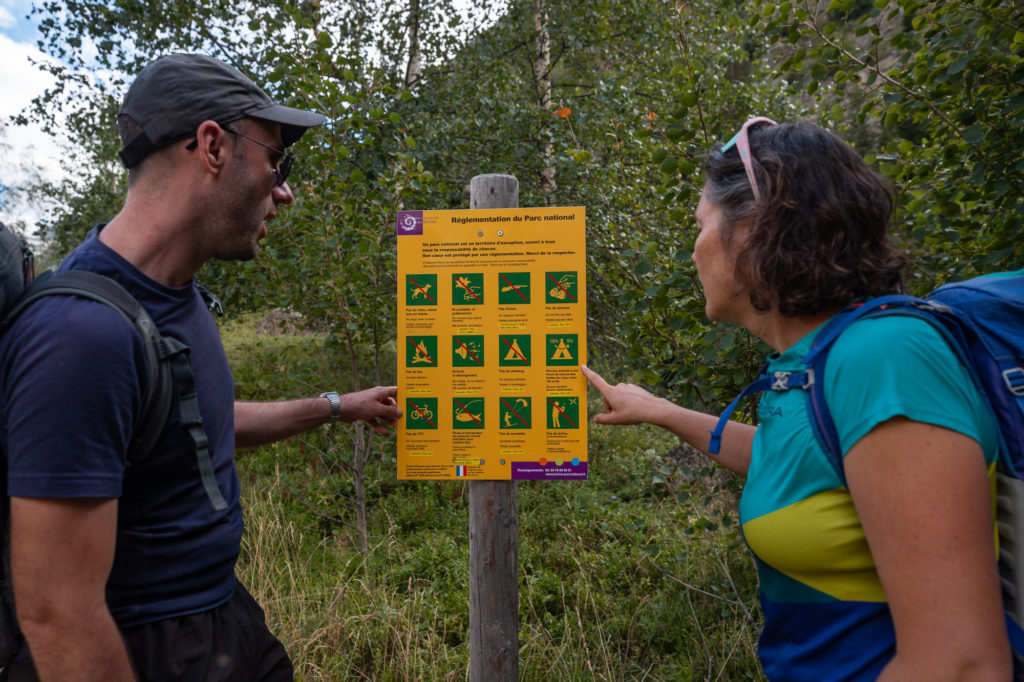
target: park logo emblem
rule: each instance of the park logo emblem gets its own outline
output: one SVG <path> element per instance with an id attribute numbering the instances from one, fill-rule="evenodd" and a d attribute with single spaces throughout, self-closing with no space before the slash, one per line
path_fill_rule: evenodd
<path id="1" fill-rule="evenodd" d="M 530 429 L 532 421 L 531 411 L 532 405 L 532 397 L 516 397 L 502 396 L 499 401 L 499 428 L 503 430 L 509 430 Z"/>
<path id="2" fill-rule="evenodd" d="M 434 397 L 407 397 L 405 410 L 406 424 L 406 430 L 436 430 L 438 422 L 438 399 Z"/>
<path id="3" fill-rule="evenodd" d="M 484 277 L 483 273 L 452 274 L 452 305 L 483 305 L 484 301 Z"/>
<path id="4" fill-rule="evenodd" d="M 506 367 L 523 367 L 530 366 L 531 340 L 530 334 L 524 335 L 500 335 L 498 350 L 499 366 Z"/>
<path id="5" fill-rule="evenodd" d="M 550 304 L 569 304 L 578 302 L 578 273 L 574 271 L 552 271 L 545 273 L 545 303 Z"/>
<path id="6" fill-rule="evenodd" d="M 405 367 L 438 367 L 437 342 L 437 336 L 407 336 L 406 355 Z"/>
<path id="7" fill-rule="evenodd" d="M 398 235 L 423 235 L 423 211 L 419 210 L 415 211 L 398 211 L 396 230 Z"/>
<path id="8" fill-rule="evenodd" d="M 503 305 L 518 305 L 530 303 L 530 272 L 507 272 L 498 274 L 498 304 Z"/>
<path id="9" fill-rule="evenodd" d="M 579 429 L 579 398 L 574 396 L 548 396 L 546 412 L 547 416 L 547 429 L 554 430 Z"/>
<path id="10" fill-rule="evenodd" d="M 406 306 L 437 306 L 437 274 L 415 274 L 417 275 L 406 275 L 405 286 L 406 297 L 405 302 Z"/>
<path id="11" fill-rule="evenodd" d="M 484 335 L 453 335 L 452 340 L 452 367 L 484 367 Z"/>
<path id="12" fill-rule="evenodd" d="M 579 351 L 578 334 L 548 334 L 546 338 L 546 366 L 574 366 L 579 364 Z"/>
<path id="13" fill-rule="evenodd" d="M 480 397 L 458 397 L 452 399 L 453 422 L 452 428 L 458 430 L 484 430 L 484 399 Z"/>

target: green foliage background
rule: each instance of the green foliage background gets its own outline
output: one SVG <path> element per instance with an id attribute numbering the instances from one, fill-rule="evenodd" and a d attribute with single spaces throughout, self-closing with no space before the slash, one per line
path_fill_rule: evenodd
<path id="1" fill-rule="evenodd" d="M 351 361 L 372 373 L 358 384 L 387 379 L 392 370 L 378 362 L 394 322 L 394 220 L 398 209 L 467 207 L 469 178 L 479 173 L 506 172 L 520 178 L 522 205 L 586 205 L 588 212 L 592 364 L 618 378 L 632 378 L 691 406 L 713 409 L 746 382 L 764 349 L 743 332 L 709 326 L 690 259 L 702 156 L 715 140 L 725 139 L 751 114 L 815 121 L 846 137 L 898 184 L 902 194 L 894 232 L 914 258 L 908 287 L 917 294 L 949 279 L 1020 266 L 1024 217 L 1024 11 L 1014 3 L 895 0 L 783 1 L 740 0 L 559 2 L 548 0 L 331 3 L 285 0 L 171 2 L 77 0 L 37 4 L 44 48 L 65 64 L 51 67 L 60 84 L 18 120 L 39 120 L 56 133 L 60 121 L 71 131 L 75 176 L 62 186 L 36 188 L 59 206 L 40 228 L 58 256 L 72 247 L 91 224 L 111 217 L 125 193 L 125 176 L 117 163 L 113 116 L 128 77 L 157 54 L 178 50 L 207 51 L 240 67 L 284 103 L 319 109 L 331 122 L 302 140 L 294 206 L 280 213 L 257 263 L 210 264 L 200 277 L 237 311 L 289 306 L 319 328 L 343 334 L 367 356 Z M 539 25 L 550 36 L 550 104 L 545 108 L 537 71 Z M 424 68 L 411 78 L 405 67 L 414 43 Z M 553 167 L 557 186 L 543 191 L 540 172 Z"/>
<path id="2" fill-rule="evenodd" d="M 3 187 L 34 192 L 56 206 L 40 230 L 58 259 L 93 225 L 115 214 L 127 188 L 112 119 L 127 81 L 146 61 L 169 51 L 205 51 L 238 66 L 283 103 L 322 110 L 330 123 L 302 138 L 293 182 L 296 204 L 280 212 L 255 263 L 210 263 L 199 277 L 236 312 L 286 308 L 314 331 L 332 366 L 303 365 L 309 339 L 267 348 L 239 346 L 233 356 L 241 397 L 282 397 L 321 390 L 326 377 L 353 388 L 394 381 L 394 220 L 399 209 L 466 208 L 470 177 L 489 172 L 511 173 L 520 179 L 521 203 L 587 206 L 591 364 L 614 380 L 635 380 L 686 405 L 715 412 L 751 378 L 765 349 L 743 331 L 709 325 L 690 259 L 703 153 L 753 115 L 818 122 L 845 137 L 899 186 L 894 234 L 913 259 L 907 288 L 918 294 L 948 280 L 1024 265 L 1024 6 L 1003 0 L 592 0 L 337 2 L 306 0 L 194 1 L 70 0 L 38 2 L 34 10 L 59 84 L 11 123 L 40 122 L 54 134 L 66 129 L 70 179 L 59 186 Z M 464 495 L 455 485 L 400 485 L 392 480 L 393 443 L 349 431 L 351 439 L 325 433 L 243 458 L 259 523 L 282 531 L 289 562 L 324 561 L 312 574 L 343 576 L 335 587 L 316 577 L 293 575 L 295 590 L 328 609 L 355 599 L 365 609 L 383 609 L 363 642 L 346 630 L 363 611 L 318 626 L 289 615 L 291 625 L 331 651 L 354 648 L 343 660 L 311 658 L 307 672 L 336 666 L 352 679 L 381 679 L 388 650 L 457 671 L 464 663 L 462 607 L 444 602 L 456 593 L 466 546 L 451 528 Z M 691 540 L 678 529 L 697 529 L 734 561 L 734 537 L 706 513 L 722 502 L 694 503 L 683 487 L 688 469 L 666 453 L 671 445 L 646 432 L 599 435 L 591 445 L 598 480 L 585 486 L 523 488 L 522 509 L 572 510 L 563 524 L 523 515 L 525 666 L 530 670 L 532 643 L 600 642 L 608 669 L 567 673 L 563 679 L 688 679 L 704 666 L 669 653 L 707 637 L 704 627 L 677 622 L 677 608 L 696 593 L 667 590 L 664 577 L 622 596 L 617 580 L 643 564 L 627 545 L 671 553 Z M 364 479 L 371 552 L 346 555 L 354 481 Z M 552 567 L 532 553 L 533 541 L 569 544 L 561 554 L 623 569 L 604 578 L 580 561 Z M 640 612 L 688 634 L 658 636 L 607 615 Z M 728 680 L 756 674 L 750 637 L 733 652 L 744 660 Z M 692 580 L 704 588 L 732 574 L 704 561 Z M 550 40 L 550 66 L 538 74 L 540 29 Z M 738 568 L 737 602 L 749 601 L 750 570 Z M 384 569 L 420 565 L 436 585 L 424 585 L 416 574 Z M 349 580 L 385 588 L 361 595 Z M 554 189 L 540 185 L 545 169 L 554 169 Z M 407 69 L 411 51 L 419 55 L 423 71 Z M 605 619 L 609 629 L 587 629 L 588 619 Z M 549 104 L 541 76 L 551 77 Z M 287 561 L 267 570 L 295 571 Z"/>

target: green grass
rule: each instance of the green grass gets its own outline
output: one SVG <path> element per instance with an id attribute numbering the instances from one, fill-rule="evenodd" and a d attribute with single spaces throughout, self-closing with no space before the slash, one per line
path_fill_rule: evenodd
<path id="1" fill-rule="evenodd" d="M 756 639 L 760 624 L 753 564 L 733 522 L 737 482 L 709 469 L 688 471 L 666 455 L 678 441 L 652 427 L 590 428 L 590 480 L 583 482 L 531 482 L 519 484 L 519 671 L 523 681 L 660 680 L 763 680 L 756 658 Z M 468 680 L 468 485 L 463 482 L 396 481 L 394 437 L 374 440 L 376 455 L 367 477 L 369 552 L 359 553 L 348 465 L 352 428 L 334 425 L 286 442 L 238 454 L 247 524 L 238 573 L 265 609 L 271 627 L 292 654 L 298 680 Z M 319 336 L 259 336 L 245 323 L 224 327 L 225 342 L 242 398 L 271 399 L 349 388 L 339 367 L 347 367 L 336 345 Z"/>

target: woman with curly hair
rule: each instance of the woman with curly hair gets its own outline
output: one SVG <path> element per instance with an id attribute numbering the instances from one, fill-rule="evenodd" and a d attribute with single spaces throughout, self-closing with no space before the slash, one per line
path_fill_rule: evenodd
<path id="1" fill-rule="evenodd" d="M 767 392 L 759 404 L 759 426 L 728 422 L 718 455 L 709 455 L 709 434 L 718 419 L 674 404 L 631 384 L 610 385 L 585 366 L 582 372 L 604 397 L 605 411 L 594 417 L 596 424 L 651 423 L 667 429 L 729 469 L 747 477 L 739 507 L 743 534 L 757 561 L 765 623 L 758 650 L 766 674 L 773 680 L 1009 680 L 1013 670 L 1001 600 L 994 539 L 994 468 L 998 447 L 997 427 L 969 375 L 940 334 L 922 319 L 896 315 L 858 320 L 834 344 L 825 367 L 825 396 L 838 430 L 846 479 L 845 486 L 815 437 L 803 391 Z M 818 126 L 754 118 L 726 145 L 716 144 L 705 161 L 706 183 L 696 213 L 698 235 L 692 255 L 711 320 L 742 326 L 776 350 L 768 358 L 768 371 L 797 371 L 820 327 L 850 303 L 900 291 L 904 260 L 886 235 L 893 204 L 892 187 L 845 142 Z"/>

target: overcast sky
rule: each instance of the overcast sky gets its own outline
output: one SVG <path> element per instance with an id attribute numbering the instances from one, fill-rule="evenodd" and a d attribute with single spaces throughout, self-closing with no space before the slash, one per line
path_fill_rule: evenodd
<path id="1" fill-rule="evenodd" d="M 5 120 L 10 116 L 19 112 L 53 81 L 31 64 L 30 58 L 44 59 L 44 55 L 35 46 L 38 35 L 35 17 L 32 21 L 26 18 L 31 6 L 31 0 L 0 0 L 0 99 L 0 119 Z M 17 158 L 32 158 L 48 178 L 56 179 L 60 177 L 59 152 L 52 140 L 37 127 L 8 127 L 2 141 L 11 148 L 7 153 Z M 21 218 L 31 223 L 35 219 L 22 207 L 14 207 L 16 216 L 0 214 L 0 221 Z M 4 178 L 5 184 L 18 184 L 19 178 Z M 5 163 L 7 169 L 17 168 L 17 164 Z"/>

